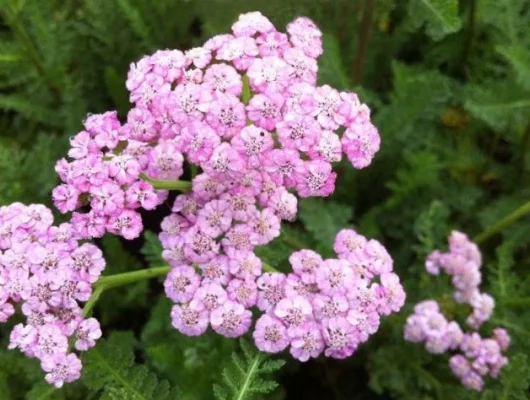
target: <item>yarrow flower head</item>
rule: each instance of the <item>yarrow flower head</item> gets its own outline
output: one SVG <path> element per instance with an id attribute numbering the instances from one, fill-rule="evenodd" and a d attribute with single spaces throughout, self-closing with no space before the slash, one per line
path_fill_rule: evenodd
<path id="1" fill-rule="evenodd" d="M 15 203 L 9 206 L 0 207 L 0 322 L 6 322 L 15 312 L 15 305 L 19 304 L 25 318 L 24 322 L 15 325 L 10 336 L 9 349 L 19 348 L 27 357 L 39 359 L 42 368 L 46 373 L 45 381 L 58 387 L 79 378 L 82 366 L 78 355 L 70 350 L 68 343 L 70 339 L 78 352 L 85 351 L 94 346 L 96 341 L 102 334 L 98 321 L 93 318 L 85 319 L 80 304 L 88 300 L 92 292 L 92 285 L 98 278 L 105 267 L 105 262 L 101 250 L 89 243 L 79 244 L 70 223 L 53 226 L 53 217 L 51 211 L 43 205 L 33 204 L 27 206 L 20 203 Z"/>
<path id="2" fill-rule="evenodd" d="M 133 106 L 122 123 L 115 111 L 88 116 L 84 123 L 84 129 L 72 138 L 68 158 L 57 162 L 56 170 L 63 183 L 53 190 L 53 202 L 62 213 L 73 212 L 71 223 L 76 235 L 82 238 L 100 237 L 107 232 L 129 239 L 138 237 L 143 229 L 139 210 L 152 210 L 165 201 L 168 191 L 156 187 L 156 180 L 175 181 L 183 176 L 185 162 L 198 167 L 204 172 L 193 180 L 192 192 L 200 199 L 197 205 L 201 209 L 222 196 L 242 195 L 259 199 L 251 201 L 258 209 L 273 217 L 273 224 L 256 239 L 260 246 L 276 234 L 279 219 L 293 220 L 296 210 L 296 200 L 285 190 L 292 189 L 301 197 L 330 195 L 335 189 L 336 174 L 332 170 L 332 163 L 340 161 L 344 151 L 354 168 L 366 168 L 379 148 L 379 135 L 370 120 L 369 108 L 353 93 L 337 91 L 329 86 L 317 86 L 317 59 L 322 53 L 322 34 L 312 21 L 303 17 L 295 19 L 287 27 L 287 33 L 278 32 L 273 24 L 258 11 L 240 15 L 230 34 L 215 36 L 203 45 L 184 52 L 177 50 L 160 50 L 131 65 L 126 83 Z M 205 226 L 204 235 L 216 237 L 226 232 L 215 226 Z M 245 223 L 254 216 L 246 215 Z M 235 215 L 246 210 L 234 210 Z"/>
<path id="3" fill-rule="evenodd" d="M 428 273 L 436 275 L 443 271 L 452 276 L 452 283 L 455 288 L 454 297 L 457 302 L 469 304 L 473 310 L 466 320 L 467 325 L 471 328 L 472 333 L 464 333 L 457 321 L 448 321 L 442 313 L 440 306 L 435 300 L 422 301 L 415 306 L 414 313 L 408 317 L 404 332 L 405 340 L 417 343 L 425 343 L 426 349 L 433 354 L 441 354 L 452 350 L 453 354 L 449 361 L 452 372 L 466 388 L 478 391 L 483 391 L 485 375 L 496 378 L 504 365 L 508 364 L 508 359 L 502 354 L 509 347 L 510 337 L 504 328 L 495 328 L 493 338 L 483 339 L 476 330 L 492 316 L 495 301 L 488 293 L 480 293 L 479 288 L 481 280 L 481 254 L 476 244 L 470 241 L 464 233 L 453 231 L 449 238 L 449 252 L 444 253 L 436 250 L 428 256 L 425 265 Z"/>
<path id="4" fill-rule="evenodd" d="M 390 269 L 383 273 L 369 273 L 367 266 L 378 264 L 381 253 L 374 257 L 367 248 L 371 242 L 351 229 L 341 230 L 336 238 L 335 248 L 341 248 L 343 238 L 349 236 L 363 238 L 365 244 L 355 249 L 363 254 L 362 261 L 351 261 L 353 249 L 338 252 L 338 259 L 323 260 L 321 256 L 310 250 L 301 250 L 292 254 L 289 258 L 294 271 L 287 275 L 279 273 L 267 273 L 258 278 L 258 306 L 264 313 L 258 320 L 253 334 L 257 348 L 265 352 L 279 352 L 290 346 L 291 355 L 302 362 L 323 354 L 335 358 L 345 358 L 351 356 L 360 344 L 367 341 L 369 337 L 378 330 L 381 317 L 397 311 L 404 305 L 405 293 L 397 275 L 392 272 L 392 260 L 385 250 L 384 258 Z"/>

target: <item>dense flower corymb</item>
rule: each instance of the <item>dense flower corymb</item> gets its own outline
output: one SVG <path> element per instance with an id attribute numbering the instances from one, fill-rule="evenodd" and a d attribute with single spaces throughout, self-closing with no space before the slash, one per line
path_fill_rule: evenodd
<path id="1" fill-rule="evenodd" d="M 479 391 L 484 387 L 484 376 L 497 377 L 502 367 L 509 362 L 503 353 L 509 346 L 510 338 L 506 330 L 495 327 L 493 338 L 483 339 L 476 330 L 492 316 L 495 301 L 489 294 L 478 292 L 481 279 L 481 254 L 476 244 L 470 241 L 466 235 L 454 230 L 449 237 L 449 252 L 443 253 L 437 250 L 428 255 L 425 266 L 428 273 L 436 275 L 443 271 L 452 276 L 452 283 L 455 289 L 454 297 L 457 302 L 469 304 L 473 310 L 466 320 L 467 325 L 472 329 L 473 333 L 464 333 L 456 321 L 448 321 L 441 311 L 437 301 L 429 300 L 418 303 L 414 309 L 414 314 L 408 317 L 404 332 L 405 340 L 418 343 L 424 343 L 428 351 L 435 354 L 440 354 L 450 351 L 458 352 L 451 357 L 449 364 L 452 371 L 465 387 Z"/>
<path id="2" fill-rule="evenodd" d="M 212 37 L 202 46 L 183 52 L 176 50 L 161 50 L 131 65 L 126 84 L 133 106 L 122 125 L 114 111 L 87 117 L 82 131 L 71 139 L 70 160 L 61 159 L 55 167 L 63 182 L 53 192 L 54 203 L 61 212 L 73 212 L 72 226 L 82 238 L 101 237 L 106 231 L 132 240 L 140 235 L 143 226 L 138 209 L 152 210 L 165 200 L 167 193 L 142 180 L 147 176 L 159 180 L 177 180 L 182 176 L 185 162 L 198 166 L 202 172 L 193 182 L 194 200 L 199 208 L 208 207 L 208 202 L 234 196 L 246 196 L 250 207 L 232 211 L 234 219 L 246 222 L 253 217 L 254 206 L 281 219 L 292 219 L 296 213 L 296 203 L 285 191 L 292 190 L 300 196 L 327 196 L 334 191 L 336 175 L 332 170 L 332 163 L 340 161 L 344 152 L 355 168 L 367 167 L 379 148 L 380 140 L 376 129 L 370 121 L 370 111 L 354 93 L 339 92 L 327 85 L 316 86 L 318 68 L 316 58 L 322 54 L 321 32 L 308 18 L 297 18 L 287 26 L 287 34 L 278 32 L 270 21 L 258 12 L 241 15 L 229 34 Z M 262 231 L 255 244 L 264 244 L 278 233 L 274 225 Z M 204 235 L 216 237 L 223 225 L 217 226 L 212 215 Z"/>
<path id="3" fill-rule="evenodd" d="M 14 326 L 10 336 L 9 349 L 19 348 L 26 356 L 40 359 L 42 368 L 46 373 L 46 381 L 59 387 L 80 377 L 81 362 L 77 355 L 70 351 L 68 343 L 71 337 L 76 351 L 85 351 L 94 346 L 96 341 L 102 334 L 98 321 L 93 318 L 85 319 L 79 304 L 88 300 L 92 292 L 92 284 L 97 280 L 105 266 L 101 250 L 89 243 L 79 244 L 70 224 L 53 225 L 53 217 L 51 211 L 43 205 L 34 204 L 27 206 L 20 203 L 14 203 L 9 206 L 0 207 L 0 322 L 6 322 L 15 312 L 14 304 L 19 304 L 26 321 Z"/>

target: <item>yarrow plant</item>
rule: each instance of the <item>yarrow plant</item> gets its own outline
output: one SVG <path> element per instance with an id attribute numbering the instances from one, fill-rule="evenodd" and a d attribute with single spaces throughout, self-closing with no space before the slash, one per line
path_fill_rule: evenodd
<path id="1" fill-rule="evenodd" d="M 453 296 L 457 302 L 471 305 L 473 312 L 467 317 L 466 322 L 473 332 L 464 333 L 457 321 L 448 321 L 441 311 L 439 304 L 434 300 L 428 300 L 418 303 L 414 309 L 414 314 L 408 317 L 404 334 L 406 340 L 418 343 L 424 342 L 427 350 L 434 354 L 441 354 L 448 351 L 458 352 L 450 358 L 449 364 L 452 371 L 465 387 L 479 391 L 484 387 L 484 376 L 488 375 L 494 378 L 498 376 L 501 369 L 509 360 L 502 354 L 509 346 L 510 338 L 506 330 L 497 327 L 493 331 L 495 335 L 491 338 L 482 338 L 477 331 L 483 323 L 490 319 L 494 306 L 494 300 L 489 294 L 478 291 L 481 280 L 481 254 L 476 244 L 470 241 L 466 234 L 453 230 L 449 238 L 449 251 L 445 253 L 436 250 L 427 257 L 426 269 L 429 274 L 438 275 L 442 271 L 451 276 L 451 282 L 455 289 Z"/>
<path id="2" fill-rule="evenodd" d="M 9 344 L 10 349 L 18 348 L 28 357 L 39 359 L 43 370 L 46 372 L 46 381 L 59 387 L 80 377 L 81 361 L 73 350 L 81 352 L 93 347 L 102 334 L 98 321 L 93 318 L 86 318 L 80 303 L 88 301 L 92 293 L 92 284 L 96 281 L 106 266 L 101 250 L 89 243 L 80 244 L 73 232 L 71 224 L 65 223 L 54 227 L 52 212 L 43 205 L 35 204 L 26 206 L 20 203 L 14 203 L 9 206 L 0 207 L 0 322 L 4 323 L 15 314 L 15 305 L 19 304 L 26 322 L 15 325 L 11 333 Z"/>

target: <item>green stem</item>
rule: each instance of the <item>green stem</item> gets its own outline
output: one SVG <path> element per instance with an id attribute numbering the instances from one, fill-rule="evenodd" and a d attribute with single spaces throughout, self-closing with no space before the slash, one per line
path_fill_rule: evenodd
<path id="1" fill-rule="evenodd" d="M 362 17 L 361 24 L 359 28 L 357 49 L 355 57 L 354 72 L 353 79 L 355 84 L 361 84 L 362 80 L 364 61 L 372 24 L 372 20 L 375 6 L 375 0 L 365 0 L 364 5 L 364 9 Z"/>
<path id="2" fill-rule="evenodd" d="M 107 289 L 121 286 L 140 281 L 157 277 L 165 276 L 171 268 L 170 266 L 162 266 L 164 267 L 159 267 L 134 271 L 106 276 L 101 277 L 100 279 L 93 284 L 94 291 L 91 296 L 85 304 L 83 310 L 83 316 L 87 317 L 90 313 L 99 299 L 102 293 Z"/>
<path id="3" fill-rule="evenodd" d="M 154 179 L 142 173 L 140 176 L 141 179 L 149 183 L 157 190 L 177 190 L 182 192 L 186 192 L 190 191 L 192 187 L 192 183 L 187 181 L 173 180 L 162 180 Z"/>
<path id="4" fill-rule="evenodd" d="M 83 308 L 83 317 L 86 317 L 85 318 L 89 315 L 105 288 L 104 286 L 98 286 L 94 291 L 89 299 L 85 304 Z"/>
<path id="5" fill-rule="evenodd" d="M 251 94 L 249 79 L 247 75 L 244 75 L 242 79 L 243 83 L 242 94 L 242 102 L 246 105 L 247 105 L 252 95 Z"/>
<path id="6" fill-rule="evenodd" d="M 269 272 L 279 272 L 278 270 L 273 267 L 269 264 L 264 261 L 262 261 L 262 266 L 264 271 Z"/>
<path id="7" fill-rule="evenodd" d="M 476 243 L 480 243 L 484 241 L 499 232 L 527 214 L 530 213 L 530 200 L 521 206 L 517 209 L 502 219 L 486 230 L 475 237 L 474 240 Z"/>
<path id="8" fill-rule="evenodd" d="M 529 121 L 526 127 L 521 140 L 520 153 L 518 163 L 518 170 L 520 181 L 523 176 L 524 176 L 525 162 L 526 153 L 528 146 L 530 142 L 530 121 Z"/>
<path id="9" fill-rule="evenodd" d="M 471 49 L 476 28 L 477 2 L 479 0 L 470 0 L 470 6 L 468 14 L 468 20 L 466 37 L 460 65 L 465 70 L 467 62 Z"/>
<path id="10" fill-rule="evenodd" d="M 94 288 L 103 287 L 103 290 L 114 287 L 122 286 L 139 281 L 164 276 L 170 271 L 171 267 L 169 266 L 162 266 L 164 267 L 159 267 L 140 270 L 134 271 L 118 274 L 106 276 L 101 277 L 98 281 L 94 283 Z"/>
<path id="11" fill-rule="evenodd" d="M 530 306 L 530 297 L 526 297 L 524 298 L 518 298 L 508 299 L 502 302 L 503 305 L 511 307 L 526 307 Z"/>

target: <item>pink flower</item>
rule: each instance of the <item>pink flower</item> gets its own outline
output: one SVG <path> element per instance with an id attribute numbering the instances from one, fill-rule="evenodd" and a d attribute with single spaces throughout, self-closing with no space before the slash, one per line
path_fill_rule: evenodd
<path id="1" fill-rule="evenodd" d="M 308 361 L 311 358 L 316 358 L 324 351 L 325 343 L 321 333 L 321 328 L 319 324 L 313 321 L 309 321 L 304 323 L 301 325 L 292 329 L 291 338 L 291 347 L 290 352 L 293 357 L 298 360 L 304 362 Z"/>
<path id="2" fill-rule="evenodd" d="M 245 108 L 242 102 L 236 97 L 230 94 L 219 94 L 216 99 L 210 105 L 206 119 L 209 125 L 221 136 L 227 138 L 231 138 L 245 126 L 246 120 Z"/>
<path id="3" fill-rule="evenodd" d="M 326 344 L 325 355 L 333 358 L 342 359 L 350 356 L 357 348 L 359 341 L 354 332 L 353 326 L 343 317 L 334 317 L 323 321 L 323 326 L 322 330 L 325 343 Z"/>
<path id="4" fill-rule="evenodd" d="M 259 288 L 257 305 L 260 310 L 265 311 L 269 310 L 282 300 L 285 296 L 285 291 L 284 287 L 285 283 L 285 275 L 278 273 L 264 273 L 257 281 L 258 288 Z"/>
<path id="5" fill-rule="evenodd" d="M 211 325 L 214 331 L 223 336 L 232 338 L 241 336 L 249 330 L 251 323 L 251 319 L 252 313 L 244 308 L 241 304 L 228 300 L 219 307 L 212 311 L 210 318 Z"/>
<path id="6" fill-rule="evenodd" d="M 240 15 L 237 22 L 232 25 L 232 30 L 235 36 L 246 36 L 250 37 L 257 33 L 265 33 L 270 32 L 275 30 L 275 29 L 271 22 L 264 16 L 259 12 L 248 12 Z"/>
<path id="7" fill-rule="evenodd" d="M 344 294 L 352 287 L 354 279 L 353 273 L 347 261 L 334 259 L 327 259 L 315 271 L 317 285 L 322 292 L 326 294 Z"/>
<path id="8" fill-rule="evenodd" d="M 92 198 L 91 205 L 93 210 L 98 213 L 110 216 L 114 216 L 119 214 L 124 210 L 125 196 L 124 191 L 116 183 L 106 182 L 101 187 L 92 187 L 90 193 Z"/>
<path id="9" fill-rule="evenodd" d="M 245 251 L 241 252 L 236 252 L 229 262 L 230 268 L 230 273 L 236 277 L 245 280 L 253 280 L 262 275 L 262 264 L 261 259 L 256 256 L 253 252 Z"/>
<path id="10" fill-rule="evenodd" d="M 298 48 L 290 48 L 284 51 L 284 59 L 288 65 L 288 73 L 290 78 L 293 79 L 315 85 L 317 80 L 317 74 L 318 68 L 316 60 L 313 58 L 306 56 L 302 50 Z"/>
<path id="11" fill-rule="evenodd" d="M 287 329 L 280 320 L 267 314 L 263 314 L 257 321 L 253 336 L 256 346 L 259 350 L 268 353 L 277 353 L 286 349 L 289 344 L 289 339 L 287 335 Z"/>
<path id="12" fill-rule="evenodd" d="M 274 309 L 274 315 L 280 319 L 288 329 L 288 335 L 291 331 L 291 328 L 296 327 L 311 319 L 312 315 L 312 307 L 308 300 L 301 296 L 295 296 L 293 299 L 285 298 L 277 303 Z"/>
<path id="13" fill-rule="evenodd" d="M 196 301 L 200 301 L 204 306 L 207 311 L 212 311 L 223 305 L 227 299 L 227 294 L 225 290 L 222 286 L 217 283 L 206 283 L 198 288 L 194 297 Z"/>
<path id="14" fill-rule="evenodd" d="M 330 164 L 324 161 L 318 160 L 304 162 L 303 167 L 295 174 L 296 188 L 300 197 L 307 197 L 312 196 L 327 197 L 334 191 L 335 187 L 336 174 L 332 172 L 332 168 Z"/>
<path id="15" fill-rule="evenodd" d="M 139 181 L 132 184 L 127 190 L 125 194 L 125 198 L 127 203 L 127 206 L 134 209 L 141 207 L 147 210 L 154 210 L 159 203 L 158 197 L 155 192 L 152 185 L 144 181 Z"/>
<path id="16" fill-rule="evenodd" d="M 182 265 L 171 269 L 164 282 L 165 293 L 169 298 L 175 302 L 187 302 L 192 299 L 200 284 L 200 278 L 199 276 L 192 267 L 186 265 Z"/>
<path id="17" fill-rule="evenodd" d="M 270 133 L 253 125 L 251 125 L 242 129 L 237 136 L 234 137 L 231 142 L 234 149 L 246 160 L 249 167 L 257 168 L 261 165 L 266 153 L 273 149 L 274 143 Z"/>
<path id="18" fill-rule="evenodd" d="M 256 58 L 250 66 L 247 72 L 252 89 L 261 93 L 275 93 L 282 92 L 288 83 L 288 68 L 286 63 L 281 58 L 274 56 L 268 56 L 270 57 Z"/>
<path id="19" fill-rule="evenodd" d="M 258 94 L 252 97 L 247 108 L 248 118 L 257 126 L 270 131 L 274 129 L 278 121 L 279 123 L 281 116 L 281 109 L 284 103 L 284 98 L 279 94 L 273 92 L 268 95 Z"/>
<path id="20" fill-rule="evenodd" d="M 112 233 L 122 235 L 126 240 L 131 240 L 139 237 L 143 229 L 143 226 L 140 214 L 132 210 L 124 209 L 121 213 L 117 215 L 110 218 L 107 224 L 107 230 Z"/>
<path id="21" fill-rule="evenodd" d="M 232 279 L 227 286 L 227 290 L 228 298 L 233 301 L 242 304 L 245 308 L 249 308 L 256 305 L 258 292 L 256 283 L 254 281 L 250 280 Z"/>
<path id="22" fill-rule="evenodd" d="M 177 147 L 173 141 L 161 141 L 150 151 L 150 161 L 147 169 L 148 175 L 152 178 L 167 180 L 177 180 L 183 173 L 183 165 L 184 159 L 178 146 Z"/>
<path id="23" fill-rule="evenodd" d="M 261 34 L 256 39 L 256 43 L 258 46 L 260 56 L 264 57 L 267 56 L 275 56 L 279 57 L 283 55 L 286 50 L 290 47 L 287 35 L 283 33 L 275 31 L 270 32 Z"/>
<path id="24" fill-rule="evenodd" d="M 208 312 L 200 302 L 193 301 L 183 305 L 173 305 L 171 312 L 172 325 L 180 332 L 188 336 L 198 336 L 204 333 L 208 327 Z"/>
<path id="25" fill-rule="evenodd" d="M 58 388 L 61 388 L 65 382 L 67 383 L 79 379 L 82 367 L 81 362 L 75 354 L 71 353 L 67 355 L 65 354 L 59 353 L 42 361 L 41 365 L 44 371 L 47 372 L 45 378 L 47 382 L 54 385 Z"/>
<path id="26" fill-rule="evenodd" d="M 283 147 L 304 152 L 308 152 L 314 145 L 321 134 L 321 128 L 315 119 L 310 116 L 291 112 L 286 114 L 283 120 L 276 125 L 278 134 L 278 138 Z"/>
<path id="27" fill-rule="evenodd" d="M 185 52 L 185 55 L 195 67 L 200 68 L 205 68 L 210 62 L 212 58 L 211 52 L 207 49 L 202 47 L 197 47 L 189 50 Z"/>
<path id="28" fill-rule="evenodd" d="M 209 262 L 198 264 L 202 272 L 202 283 L 215 282 L 225 285 L 229 282 L 230 278 L 231 278 L 229 270 L 229 260 L 227 256 L 223 255 L 219 255 L 212 258 Z"/>
<path id="29" fill-rule="evenodd" d="M 94 318 L 90 318 L 82 321 L 76 331 L 77 340 L 75 344 L 75 348 L 80 351 L 85 351 L 95 346 L 95 341 L 101 337 L 102 335 L 99 322 Z"/>
<path id="30" fill-rule="evenodd" d="M 256 211 L 254 216 L 250 223 L 251 223 L 252 228 L 255 235 L 255 242 L 259 245 L 264 245 L 272 241 L 276 237 L 280 236 L 280 219 L 276 215 L 273 210 L 269 208 L 266 208 L 261 211 Z"/>
<path id="31" fill-rule="evenodd" d="M 377 130 L 371 123 L 366 123 L 361 125 L 351 125 L 344 133 L 341 139 L 342 147 L 343 151 L 347 156 L 354 168 L 360 169 L 369 165 L 375 155 L 379 150 L 381 140 Z"/>
<path id="32" fill-rule="evenodd" d="M 230 227 L 232 223 L 232 212 L 230 204 L 225 200 L 212 200 L 205 205 L 203 209 L 199 213 L 197 223 L 201 228 L 201 230 L 212 237 L 216 237 L 227 231 Z"/>
<path id="33" fill-rule="evenodd" d="M 66 213 L 75 210 L 79 205 L 79 194 L 80 194 L 74 186 L 65 184 L 61 184 L 55 188 L 52 193 L 52 196 L 54 204 L 59 210 L 62 213 Z"/>
<path id="34" fill-rule="evenodd" d="M 241 95 L 243 83 L 241 77 L 234 68 L 226 64 L 212 64 L 205 72 L 203 84 L 205 86 L 210 90 L 219 93 L 226 93 L 238 97 Z"/>

